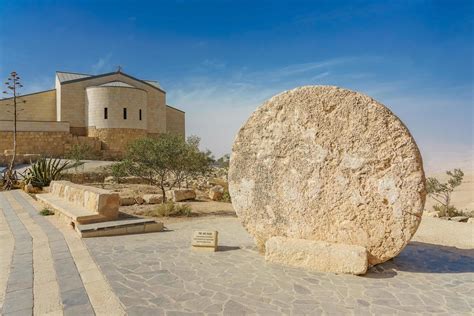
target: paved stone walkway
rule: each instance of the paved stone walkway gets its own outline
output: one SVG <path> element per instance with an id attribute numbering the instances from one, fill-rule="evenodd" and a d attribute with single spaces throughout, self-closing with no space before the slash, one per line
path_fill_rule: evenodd
<path id="1" fill-rule="evenodd" d="M 387 314 L 406 315 L 416 314 L 457 315 L 472 315 L 474 304 L 474 251 L 461 251 L 453 248 L 413 242 L 395 259 L 374 268 L 364 277 L 306 272 L 301 270 L 266 264 L 263 257 L 258 254 L 251 239 L 235 218 L 202 219 L 167 225 L 170 231 L 159 233 L 86 239 L 86 243 L 130 315 L 242 315 L 247 314 L 270 315 L 317 315 L 321 314 L 338 315 L 383 315 Z M 191 233 L 197 229 L 214 229 L 219 231 L 220 252 L 212 253 L 193 252 L 190 248 Z"/>
<path id="2" fill-rule="evenodd" d="M 208 218 L 169 224 L 166 232 L 135 235 L 81 239 L 71 228 L 52 217 L 43 217 L 37 214 L 41 208 L 32 198 L 19 190 L 0 194 L 0 315 L 256 315 L 386 315 L 434 314 L 439 315 L 474 315 L 474 250 L 463 250 L 413 241 L 397 258 L 374 268 L 364 277 L 307 272 L 265 263 L 264 258 L 257 252 L 251 239 L 235 218 Z M 190 248 L 191 234 L 196 229 L 214 229 L 219 231 L 220 251 L 215 253 L 193 252 Z"/>
<path id="3" fill-rule="evenodd" d="M 2 253 L 2 265 L 6 262 L 10 262 L 10 268 L 8 272 L 1 274 L 2 278 L 7 280 L 2 293 L 0 304 L 2 315 L 77 315 L 109 315 L 111 311 L 115 315 L 125 314 L 123 309 L 103 277 L 99 269 L 90 256 L 88 251 L 80 238 L 63 223 L 39 215 L 40 206 L 26 194 L 20 191 L 0 193 L 0 207 L 2 215 L 0 223 L 1 240 L 10 238 L 14 247 L 13 252 Z M 82 265 L 87 265 L 87 269 L 81 269 Z"/>

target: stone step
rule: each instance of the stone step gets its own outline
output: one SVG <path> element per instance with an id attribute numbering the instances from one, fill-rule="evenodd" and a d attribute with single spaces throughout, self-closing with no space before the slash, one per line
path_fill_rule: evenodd
<path id="1" fill-rule="evenodd" d="M 135 218 L 125 218 L 117 220 L 98 223 L 88 224 L 81 224 L 76 226 L 76 230 L 83 238 L 105 236 L 132 234 L 154 232 L 163 231 L 163 223 L 157 222 L 153 219 Z"/>

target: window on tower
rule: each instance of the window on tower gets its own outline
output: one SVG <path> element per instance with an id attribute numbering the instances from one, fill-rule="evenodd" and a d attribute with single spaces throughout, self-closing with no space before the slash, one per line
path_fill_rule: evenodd
<path id="1" fill-rule="evenodd" d="M 108 119 L 108 109 L 106 106 L 104 109 L 104 119 Z"/>
<path id="2" fill-rule="evenodd" d="M 126 120 L 127 118 L 127 108 L 123 108 L 123 119 Z"/>
<path id="3" fill-rule="evenodd" d="M 139 109 L 139 119 L 141 122 L 142 118 L 142 111 L 143 110 Z"/>

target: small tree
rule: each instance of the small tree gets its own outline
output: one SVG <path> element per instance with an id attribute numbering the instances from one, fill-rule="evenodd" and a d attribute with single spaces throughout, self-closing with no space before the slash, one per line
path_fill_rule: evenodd
<path id="1" fill-rule="evenodd" d="M 14 184 L 15 178 L 14 168 L 17 150 L 17 115 L 20 110 L 17 108 L 18 100 L 17 100 L 20 95 L 18 90 L 24 86 L 20 83 L 20 78 L 14 70 L 10 75 L 5 83 L 7 90 L 3 91 L 4 94 L 8 94 L 12 96 L 12 104 L 7 104 L 7 106 L 13 106 L 13 112 L 12 110 L 13 118 L 13 152 L 11 160 L 5 173 L 4 174 L 4 189 L 8 190 L 12 189 Z M 23 104 L 27 101 L 22 101 Z"/>
<path id="2" fill-rule="evenodd" d="M 181 163 L 179 164 L 177 169 L 172 172 L 176 180 L 176 185 L 180 188 L 184 181 L 187 188 L 188 184 L 190 178 L 194 178 L 200 175 L 204 175 L 211 170 L 211 164 L 214 160 L 213 161 L 212 153 L 208 150 L 203 152 L 199 150 L 200 138 L 196 136 L 189 136 L 185 144 L 185 149 L 181 158 Z"/>
<path id="3" fill-rule="evenodd" d="M 123 162 L 128 174 L 140 177 L 145 179 L 151 184 L 157 186 L 162 190 L 163 202 L 166 202 L 166 190 L 171 189 L 179 185 L 189 174 L 197 169 L 203 170 L 209 167 L 209 163 L 205 164 L 205 160 L 202 157 L 206 154 L 200 152 L 197 148 L 195 143 L 189 143 L 184 140 L 182 136 L 173 134 L 164 134 L 157 138 L 145 138 L 136 140 L 130 144 L 124 161 Z"/>
<path id="4" fill-rule="evenodd" d="M 112 175 L 117 183 L 120 183 L 121 179 L 127 175 L 127 167 L 126 163 L 122 162 L 117 162 L 119 163 L 114 163 L 111 167 L 111 171 Z"/>
<path id="5" fill-rule="evenodd" d="M 455 169 L 452 171 L 447 171 L 446 174 L 450 177 L 446 183 L 442 183 L 437 179 L 431 177 L 427 179 L 427 191 L 430 196 L 441 205 L 441 208 L 446 216 L 451 216 L 455 209 L 451 204 L 451 194 L 454 190 L 457 187 L 461 184 L 464 176 L 464 174 L 461 169 Z M 439 205 L 438 207 L 434 209 L 439 209 Z"/>
<path id="6" fill-rule="evenodd" d="M 82 164 L 82 160 L 84 160 L 88 157 L 90 157 L 93 150 L 91 146 L 87 144 L 75 143 L 77 144 L 72 145 L 70 149 L 66 154 L 66 158 L 74 161 L 74 167 L 77 174 L 78 166 Z M 84 171 L 84 167 L 83 165 L 83 169 Z"/>

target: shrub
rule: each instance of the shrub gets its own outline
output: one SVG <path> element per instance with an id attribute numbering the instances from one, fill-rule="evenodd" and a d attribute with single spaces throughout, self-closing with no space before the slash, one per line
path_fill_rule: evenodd
<path id="1" fill-rule="evenodd" d="M 228 191 L 226 189 L 223 194 L 221 200 L 223 202 L 231 203 L 231 197 Z"/>
<path id="2" fill-rule="evenodd" d="M 114 163 L 111 167 L 111 171 L 112 175 L 117 183 L 120 183 L 121 178 L 125 177 L 127 174 L 127 167 L 124 162 L 120 162 L 118 163 Z"/>
<path id="3" fill-rule="evenodd" d="M 451 210 L 455 211 L 456 210 L 451 204 L 451 195 L 455 188 L 462 184 L 464 174 L 461 169 L 455 169 L 452 171 L 447 171 L 446 173 L 449 177 L 448 181 L 442 184 L 438 179 L 434 178 L 427 178 L 426 184 L 427 186 L 427 192 L 435 201 L 439 203 L 440 208 L 436 209 L 439 210 L 441 216 L 454 216 L 455 214 L 450 212 Z"/>
<path id="4" fill-rule="evenodd" d="M 144 215 L 158 217 L 181 216 L 184 216 L 189 217 L 191 214 L 191 208 L 189 204 L 177 204 L 173 202 L 167 202 L 165 203 L 160 204 L 153 210 L 149 211 Z"/>
<path id="5" fill-rule="evenodd" d="M 73 145 L 72 145 L 66 155 L 67 158 L 72 160 L 75 162 L 75 166 L 79 165 L 81 161 L 87 158 L 94 158 L 93 149 L 90 145 L 86 144 L 77 143 Z"/>
<path id="6" fill-rule="evenodd" d="M 191 206 L 188 204 L 179 204 L 175 206 L 175 213 L 172 215 L 179 216 L 183 216 L 187 217 L 191 216 L 192 210 L 191 211 Z"/>
<path id="7" fill-rule="evenodd" d="M 167 202 L 159 205 L 157 207 L 154 211 L 154 213 L 157 215 L 151 215 L 154 216 L 165 217 L 169 216 L 174 213 L 174 208 L 175 206 L 173 202 Z"/>
<path id="8" fill-rule="evenodd" d="M 31 184 L 36 187 L 41 187 L 49 186 L 50 182 L 54 180 L 58 180 L 61 178 L 61 174 L 69 165 L 68 161 L 63 162 L 59 159 L 51 159 L 41 158 L 32 165 L 32 166 L 25 171 L 22 175 L 26 184 L 32 183 Z"/>
<path id="9" fill-rule="evenodd" d="M 440 217 L 451 216 L 457 216 L 461 215 L 454 206 L 449 206 L 448 212 L 446 212 L 446 207 L 443 205 L 437 204 L 439 205 L 433 205 L 433 210 L 437 212 L 438 213 Z"/>
<path id="10" fill-rule="evenodd" d="M 52 211 L 48 209 L 45 208 L 43 209 L 38 213 L 43 216 L 48 216 L 56 214 Z"/>

